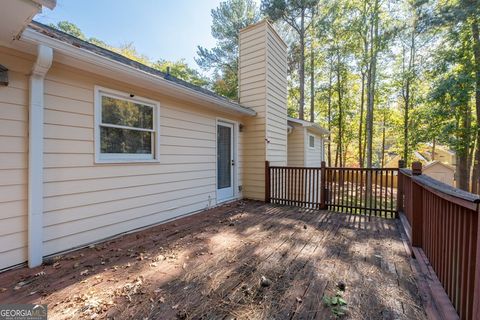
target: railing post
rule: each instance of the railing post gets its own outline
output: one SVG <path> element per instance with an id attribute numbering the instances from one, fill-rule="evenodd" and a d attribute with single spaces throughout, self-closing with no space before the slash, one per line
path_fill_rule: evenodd
<path id="1" fill-rule="evenodd" d="M 399 212 L 403 212 L 404 210 L 403 206 L 404 204 L 404 184 L 403 175 L 400 170 L 401 169 L 405 167 L 405 161 L 403 160 L 399 160 L 398 163 L 397 184 L 397 199 L 396 218 L 398 218 L 398 216 Z"/>
<path id="2" fill-rule="evenodd" d="M 411 227 L 412 231 L 412 246 L 418 247 L 422 247 L 423 229 L 423 187 L 414 181 L 414 176 L 422 175 L 422 166 L 421 162 L 412 162 L 411 196 L 412 198 L 410 202 L 411 208 L 410 208 L 412 215 L 412 223 Z"/>
<path id="3" fill-rule="evenodd" d="M 270 182 L 270 166 L 269 161 L 265 161 L 265 201 L 266 203 L 270 203 L 271 201 L 271 196 L 270 198 L 271 192 L 270 187 L 271 189 Z"/>
<path id="4" fill-rule="evenodd" d="M 474 284 L 473 307 L 473 315 L 480 315 L 480 204 L 477 203 L 477 217 L 478 215 L 477 224 L 477 234 L 476 253 L 475 270 Z"/>
<path id="5" fill-rule="evenodd" d="M 321 163 L 321 170 L 320 196 L 320 209 L 325 209 L 327 208 L 326 201 L 327 192 L 326 185 L 326 163 L 327 162 L 323 161 Z"/>

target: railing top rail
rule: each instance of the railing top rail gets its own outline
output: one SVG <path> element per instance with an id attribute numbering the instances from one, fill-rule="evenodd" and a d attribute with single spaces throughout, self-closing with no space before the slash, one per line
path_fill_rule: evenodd
<path id="1" fill-rule="evenodd" d="M 278 169 L 278 168 L 285 169 L 298 169 L 315 170 L 319 170 L 322 168 L 320 167 L 308 167 L 290 166 L 269 166 L 269 168 Z"/>
<path id="2" fill-rule="evenodd" d="M 327 170 L 349 170 L 368 171 L 398 171 L 398 168 L 367 168 L 349 167 L 326 167 Z"/>
<path id="3" fill-rule="evenodd" d="M 404 174 L 408 176 L 412 176 L 412 171 L 411 169 L 403 168 L 399 168 L 399 171 Z"/>
<path id="4" fill-rule="evenodd" d="M 448 197 L 448 201 L 449 200 L 460 205 L 468 207 L 474 210 L 479 209 L 464 203 L 466 202 L 472 204 L 480 204 L 480 196 L 464 191 L 441 182 L 428 176 L 424 175 L 418 175 L 416 176 L 412 176 L 413 181 L 421 185 L 430 189 L 441 196 L 443 195 Z M 456 202 L 455 199 L 461 200 Z"/>

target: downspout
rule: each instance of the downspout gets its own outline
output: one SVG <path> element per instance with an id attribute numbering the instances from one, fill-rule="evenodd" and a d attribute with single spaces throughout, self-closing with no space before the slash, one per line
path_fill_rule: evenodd
<path id="1" fill-rule="evenodd" d="M 31 268 L 41 265 L 43 256 L 43 153 L 44 119 L 44 78 L 51 66 L 53 58 L 53 50 L 49 47 L 40 44 L 37 48 L 37 59 L 34 65 L 30 76 L 29 95 L 29 146 L 28 169 L 28 266 Z"/>

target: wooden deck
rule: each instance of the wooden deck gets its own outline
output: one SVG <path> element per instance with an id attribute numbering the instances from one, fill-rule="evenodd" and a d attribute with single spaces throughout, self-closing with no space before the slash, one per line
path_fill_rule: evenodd
<path id="1" fill-rule="evenodd" d="M 332 296 L 338 291 L 337 284 L 343 281 L 346 285 L 344 296 L 349 310 L 344 319 L 426 319 L 425 313 L 407 254 L 399 233 L 396 220 L 391 220 L 263 204 L 259 202 L 243 201 L 210 210 L 57 257 L 44 266 L 33 269 L 22 268 L 0 274 L 0 303 L 48 303 L 49 319 L 67 319 L 74 318 L 97 319 L 107 318 L 126 319 L 333 319 L 332 308 L 322 302 L 323 295 Z M 261 285 L 262 276 L 266 278 L 265 286 Z"/>

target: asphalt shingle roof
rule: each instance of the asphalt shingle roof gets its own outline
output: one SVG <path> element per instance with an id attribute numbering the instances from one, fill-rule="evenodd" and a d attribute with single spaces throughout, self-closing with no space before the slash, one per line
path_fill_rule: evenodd
<path id="1" fill-rule="evenodd" d="M 123 64 L 159 77 L 169 81 L 179 86 L 185 87 L 210 96 L 216 99 L 220 102 L 233 104 L 246 110 L 253 111 L 252 109 L 241 105 L 237 102 L 217 94 L 210 90 L 200 87 L 161 71 L 150 67 L 139 62 L 135 61 L 117 53 L 80 39 L 73 36 L 62 31 L 35 21 L 32 21 L 29 26 L 36 31 L 76 47 L 84 49 L 101 56 L 105 57 Z"/>

